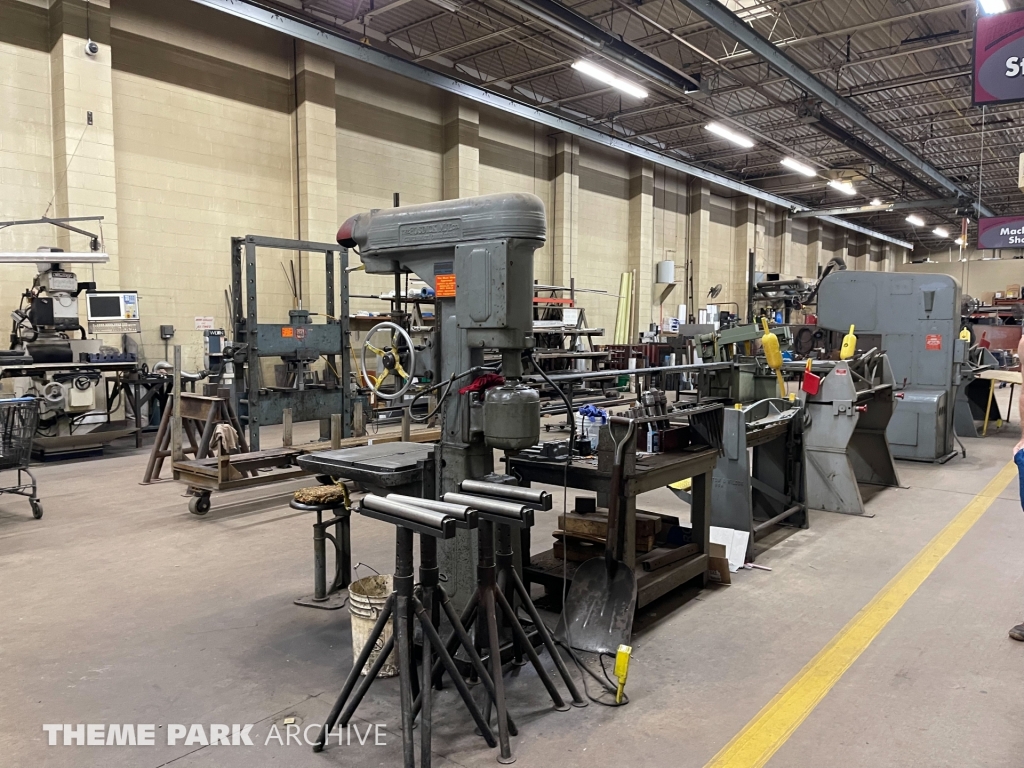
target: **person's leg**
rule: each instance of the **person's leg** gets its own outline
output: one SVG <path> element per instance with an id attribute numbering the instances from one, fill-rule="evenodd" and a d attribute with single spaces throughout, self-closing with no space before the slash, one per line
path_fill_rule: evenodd
<path id="1" fill-rule="evenodd" d="M 1020 440 L 1013 449 L 1013 457 L 1018 470 L 1019 482 L 1019 496 L 1022 507 L 1024 510 L 1024 384 L 1020 389 L 1018 404 L 1020 422 L 1022 431 L 1022 435 Z M 1009 630 L 1009 635 L 1012 639 L 1024 642 L 1024 622 Z M 1018 354 L 1018 369 L 1024 370 L 1024 337 L 1019 341 Z M 1009 408 L 1012 409 L 1012 401 Z"/>

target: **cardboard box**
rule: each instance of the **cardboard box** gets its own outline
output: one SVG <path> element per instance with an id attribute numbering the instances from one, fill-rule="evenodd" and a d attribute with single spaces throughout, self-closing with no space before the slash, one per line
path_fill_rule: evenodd
<path id="1" fill-rule="evenodd" d="M 978 299 L 981 301 L 982 305 L 988 306 L 992 306 L 995 296 L 995 292 L 987 292 L 979 294 Z"/>
<path id="2" fill-rule="evenodd" d="M 731 575 L 725 545 L 711 542 L 708 548 L 708 577 L 710 581 L 723 584 L 731 584 Z"/>
<path id="3" fill-rule="evenodd" d="M 1005 294 L 1007 298 L 1020 298 L 1021 294 L 1021 286 L 1018 284 L 1011 284 L 1006 287 Z"/>

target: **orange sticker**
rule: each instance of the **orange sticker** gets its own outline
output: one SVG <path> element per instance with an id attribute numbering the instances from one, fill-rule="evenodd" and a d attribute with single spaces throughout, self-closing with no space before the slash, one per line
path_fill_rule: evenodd
<path id="1" fill-rule="evenodd" d="M 435 275 L 435 295 L 439 298 L 451 298 L 456 296 L 456 279 L 454 274 L 439 274 Z"/>
<path id="2" fill-rule="evenodd" d="M 942 351 L 942 338 L 941 334 L 926 334 L 926 342 L 925 346 L 928 351 Z"/>
<path id="3" fill-rule="evenodd" d="M 290 338 L 294 337 L 294 328 L 289 326 L 285 326 L 287 327 L 282 327 L 281 332 L 281 338 Z"/>

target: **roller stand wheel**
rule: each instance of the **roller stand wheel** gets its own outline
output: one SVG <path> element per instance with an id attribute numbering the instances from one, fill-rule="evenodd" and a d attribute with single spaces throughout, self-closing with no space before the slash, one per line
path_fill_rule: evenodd
<path id="1" fill-rule="evenodd" d="M 37 499 L 29 499 L 34 519 L 40 519 L 43 515 L 43 508 L 41 502 Z"/>

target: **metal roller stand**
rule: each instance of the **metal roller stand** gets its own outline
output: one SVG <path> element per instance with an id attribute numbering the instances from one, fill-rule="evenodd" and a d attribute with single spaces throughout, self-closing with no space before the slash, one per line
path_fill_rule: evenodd
<path id="1" fill-rule="evenodd" d="M 326 744 L 329 732 L 337 725 L 346 725 L 397 643 L 398 650 L 404 768 L 416 768 L 413 722 L 416 715 L 414 686 L 419 688 L 413 650 L 413 615 L 419 620 L 423 633 L 423 683 L 420 706 L 421 768 L 429 768 L 431 763 L 432 703 L 430 683 L 434 653 L 448 673 L 488 745 L 494 748 L 497 742 L 433 624 L 426 607 L 414 591 L 413 562 L 413 533 L 420 533 L 422 539 L 431 539 L 436 553 L 436 539 L 451 539 L 459 522 L 453 517 L 371 495 L 363 500 L 359 513 L 396 525 L 396 557 L 394 588 L 345 682 L 342 690 L 323 726 L 313 751 L 320 752 Z M 384 645 L 367 675 L 359 681 L 360 673 L 389 620 L 394 621 L 394 634 Z M 431 567 L 429 560 L 430 548 L 428 544 L 428 571 Z"/>
<path id="2" fill-rule="evenodd" d="M 477 589 L 458 621 L 452 624 L 456 628 L 448 644 L 449 651 L 454 650 L 461 638 L 474 624 L 477 646 L 486 642 L 495 694 L 493 700 L 497 712 L 500 752 L 498 761 L 506 764 L 514 761 L 509 741 L 508 715 L 505 702 L 501 655 L 501 643 L 498 627 L 498 612 L 500 608 L 503 624 L 510 628 L 516 648 L 525 651 L 553 702 L 555 709 L 565 712 L 568 708 L 547 672 L 515 613 L 498 580 L 495 550 L 495 525 L 498 526 L 505 585 L 509 583 L 531 617 L 572 698 L 574 706 L 586 706 L 567 670 L 528 593 L 512 566 L 511 526 L 530 526 L 533 522 L 532 509 L 519 502 L 511 502 L 459 493 L 446 493 L 443 498 L 446 503 L 464 504 L 478 510 L 478 544 Z M 485 718 L 489 723 L 491 699 L 485 705 Z"/>

